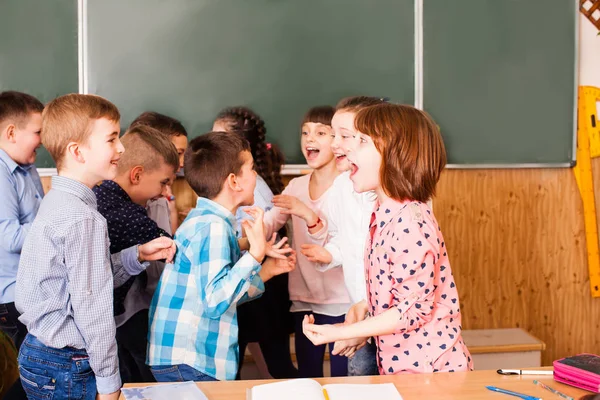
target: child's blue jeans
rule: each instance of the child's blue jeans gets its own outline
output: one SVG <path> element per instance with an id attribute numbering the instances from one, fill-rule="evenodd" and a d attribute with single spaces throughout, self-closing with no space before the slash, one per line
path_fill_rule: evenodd
<path id="1" fill-rule="evenodd" d="M 185 364 L 178 364 L 180 365 L 162 366 L 151 366 L 150 368 L 157 382 L 173 382 L 196 381 L 216 381 L 218 380 L 197 370 Z"/>
<path id="2" fill-rule="evenodd" d="M 27 335 L 20 349 L 18 359 L 21 382 L 29 400 L 50 398 L 59 399 L 87 399 L 94 400 L 96 396 L 96 379 L 89 362 L 89 357 L 85 350 L 70 348 L 57 349 L 46 346 L 31 334 Z"/>

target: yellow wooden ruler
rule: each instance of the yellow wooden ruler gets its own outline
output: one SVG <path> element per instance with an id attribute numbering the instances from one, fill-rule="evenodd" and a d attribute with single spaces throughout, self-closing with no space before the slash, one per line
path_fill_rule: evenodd
<path id="1" fill-rule="evenodd" d="M 596 104 L 600 99 L 600 89 L 595 87 L 581 86 L 578 93 L 577 161 L 574 172 L 583 202 L 584 218 L 585 225 L 589 275 L 592 297 L 600 297 L 600 258 L 598 229 L 591 159 L 600 155 L 600 134 Z"/>

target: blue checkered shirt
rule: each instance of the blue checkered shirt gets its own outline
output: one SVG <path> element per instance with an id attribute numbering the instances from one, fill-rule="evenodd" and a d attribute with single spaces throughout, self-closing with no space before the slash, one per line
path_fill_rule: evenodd
<path id="1" fill-rule="evenodd" d="M 241 257 L 234 227 L 236 222 L 234 215 L 222 206 L 206 198 L 199 198 L 197 204 L 177 231 L 174 239 L 177 246 L 177 253 L 173 264 L 166 265 L 151 304 L 149 314 L 148 366 L 165 366 L 185 364 L 219 380 L 235 380 L 239 361 L 237 305 L 258 297 L 264 292 L 264 284 L 258 274 L 261 266 L 248 252 Z"/>

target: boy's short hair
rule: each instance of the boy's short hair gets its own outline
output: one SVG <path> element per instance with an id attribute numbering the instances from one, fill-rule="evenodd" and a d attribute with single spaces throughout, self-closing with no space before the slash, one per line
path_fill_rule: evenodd
<path id="1" fill-rule="evenodd" d="M 148 111 L 141 114 L 130 124 L 129 129 L 139 125 L 149 126 L 169 136 L 178 136 L 182 135 L 187 137 L 188 133 L 180 121 L 176 119 L 166 115 L 151 111 Z"/>
<path id="2" fill-rule="evenodd" d="M 442 137 L 437 126 L 428 114 L 411 106 L 385 103 L 362 109 L 355 117 L 355 127 L 358 131 L 371 137 L 382 158 L 382 164 L 379 172 L 381 185 L 387 195 L 399 201 L 412 200 L 427 202 L 435 193 L 435 187 L 446 164 L 446 152 Z"/>
<path id="3" fill-rule="evenodd" d="M 330 106 L 316 106 L 308 110 L 304 116 L 302 122 L 302 126 L 306 123 L 320 123 L 324 125 L 331 125 L 331 121 L 335 113 L 335 109 Z"/>
<path id="4" fill-rule="evenodd" d="M 240 134 L 235 134 L 223 132 L 210 132 L 191 140 L 184 156 L 185 179 L 198 196 L 210 199 L 214 199 L 221 191 L 228 176 L 233 173 L 238 176 L 244 163 L 240 153 L 246 151 L 250 152 L 249 142 Z"/>
<path id="5" fill-rule="evenodd" d="M 25 93 L 14 91 L 5 91 L 0 94 L 0 125 L 1 125 L 8 121 L 13 121 L 18 126 L 27 120 L 30 114 L 37 113 L 42 113 L 44 106 L 37 98 Z"/>
<path id="6" fill-rule="evenodd" d="M 134 167 L 139 165 L 143 166 L 145 171 L 152 171 L 159 168 L 162 162 L 170 166 L 176 171 L 179 167 L 179 156 L 175 147 L 166 135 L 156 129 L 143 125 L 138 125 L 129 129 L 120 139 L 125 149 L 125 151 L 121 157 L 118 164 L 118 175 L 130 170 Z"/>
<path id="7" fill-rule="evenodd" d="M 56 163 L 57 169 L 61 168 L 67 145 L 71 142 L 86 143 L 91 133 L 91 125 L 96 120 L 104 118 L 116 123 L 120 122 L 120 114 L 116 106 L 109 101 L 99 96 L 87 94 L 67 94 L 51 101 L 45 108 L 42 114 L 42 120 L 41 141 Z"/>
<path id="8" fill-rule="evenodd" d="M 368 107 L 379 104 L 385 103 L 387 100 L 383 98 L 374 97 L 370 96 L 354 96 L 341 99 L 336 106 L 336 111 L 357 112 L 362 109 Z"/>

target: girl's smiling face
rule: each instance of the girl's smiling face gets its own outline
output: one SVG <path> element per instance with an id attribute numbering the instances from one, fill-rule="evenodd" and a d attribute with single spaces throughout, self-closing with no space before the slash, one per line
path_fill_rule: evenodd
<path id="1" fill-rule="evenodd" d="M 333 139 L 331 126 L 319 123 L 307 122 L 302 125 L 301 138 L 301 146 L 303 154 L 309 166 L 314 169 L 317 169 L 331 162 L 334 156 L 331 147 Z"/>

